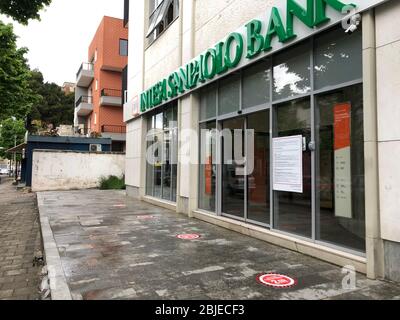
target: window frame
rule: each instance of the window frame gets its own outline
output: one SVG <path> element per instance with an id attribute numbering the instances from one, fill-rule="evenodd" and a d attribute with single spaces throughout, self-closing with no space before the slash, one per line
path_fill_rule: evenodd
<path id="1" fill-rule="evenodd" d="M 150 29 L 150 26 L 152 22 L 152 17 L 163 4 L 167 1 L 170 4 L 164 8 L 166 9 L 161 8 L 160 14 L 162 14 L 162 18 L 158 24 L 154 26 L 153 31 L 148 31 L 146 37 L 147 43 L 147 47 L 150 47 L 175 21 L 179 18 L 179 14 L 180 4 L 179 0 L 161 0 L 157 7 L 155 7 L 151 12 L 151 6 L 149 6 L 148 28 Z M 172 20 L 168 24 L 168 14 L 171 3 L 173 6 L 173 16 Z M 159 28 L 161 24 L 163 25 L 162 30 Z M 158 0 L 149 0 L 153 2 Z"/>
<path id="2" fill-rule="evenodd" d="M 129 54 L 129 41 L 128 39 L 120 38 L 119 41 L 119 55 L 123 57 L 127 57 Z M 126 54 L 123 53 L 125 52 L 122 52 L 124 48 L 125 47 L 121 44 L 125 44 L 126 42 Z"/>
<path id="3" fill-rule="evenodd" d="M 241 69 L 209 83 L 199 89 L 205 91 L 213 85 L 216 87 L 216 108 L 215 117 L 202 119 L 202 111 L 199 107 L 198 133 L 200 138 L 200 125 L 205 124 L 211 121 L 215 121 L 217 130 L 221 129 L 221 122 L 225 120 L 233 118 L 244 117 L 265 110 L 270 110 L 270 114 L 271 146 L 274 135 L 274 126 L 275 108 L 284 103 L 306 98 L 310 98 L 312 140 L 315 141 L 316 130 L 315 121 L 316 100 L 318 96 L 334 92 L 340 89 L 357 85 L 363 85 L 363 74 L 360 78 L 340 82 L 317 89 L 315 77 L 315 44 L 317 40 L 330 32 L 333 32 L 340 27 L 338 24 L 328 29 L 294 45 L 286 48 L 264 58 L 259 59 Z M 273 94 L 275 77 L 274 76 L 274 64 L 277 56 L 308 43 L 309 45 L 308 53 L 309 55 L 309 80 L 311 88 L 309 92 L 280 99 L 275 99 Z M 262 61 L 269 59 L 270 82 L 269 87 L 270 92 L 269 101 L 261 105 L 248 108 L 243 108 L 243 71 L 254 66 Z M 268 230 L 312 243 L 321 245 L 359 256 L 365 257 L 366 253 L 352 248 L 317 239 L 316 234 L 318 210 L 313 207 L 312 218 L 312 235 L 310 239 L 296 234 L 278 230 L 275 226 L 274 196 L 272 176 L 271 173 L 271 204 L 270 217 L 271 221 L 269 226 L 263 226 Z M 222 82 L 237 72 L 241 72 L 240 83 L 240 105 L 239 110 L 228 114 L 219 115 L 219 88 Z M 216 198 L 216 208 L 215 212 L 208 211 L 200 208 L 200 178 L 197 187 L 198 202 L 197 205 L 197 210 L 218 216 L 222 216 L 221 203 L 221 191 L 219 190 L 221 186 L 221 165 L 217 165 Z M 317 183 L 317 171 L 315 171 L 312 183 L 314 184 L 312 191 L 312 206 L 317 208 Z M 220 142 L 217 142 L 217 158 L 220 157 L 220 146 Z M 356 32 L 364 33 L 362 28 Z M 202 168 L 198 165 L 198 174 Z M 198 106 L 202 106 L 201 98 Z M 199 146 L 203 143 L 199 140 Z M 199 164 L 201 159 L 199 155 Z M 272 158 L 270 162 L 272 166 Z M 314 157 L 316 161 L 316 155 Z"/>

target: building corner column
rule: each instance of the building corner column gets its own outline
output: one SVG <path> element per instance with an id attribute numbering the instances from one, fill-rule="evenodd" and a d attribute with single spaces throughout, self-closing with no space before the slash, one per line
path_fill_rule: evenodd
<path id="1" fill-rule="evenodd" d="M 376 56 L 376 42 L 375 15 L 373 10 L 363 13 L 363 79 L 364 111 L 364 141 L 365 163 L 365 204 L 366 226 L 366 242 L 367 274 L 368 278 L 375 279 L 384 278 L 384 254 L 383 241 L 381 237 L 380 216 L 379 181 L 378 135 L 377 114 L 377 91 Z"/>

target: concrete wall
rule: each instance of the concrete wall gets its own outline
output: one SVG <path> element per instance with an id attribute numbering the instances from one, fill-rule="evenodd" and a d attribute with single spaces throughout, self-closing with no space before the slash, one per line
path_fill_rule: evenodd
<path id="1" fill-rule="evenodd" d="M 381 233 L 382 238 L 385 242 L 385 272 L 387 277 L 400 282 L 400 171 L 399 167 L 400 159 L 400 127 L 399 123 L 400 115 L 399 95 L 400 87 L 400 30 L 398 26 L 398 19 L 400 15 L 400 1 L 391 1 L 376 9 L 376 33 L 377 81 L 378 137 L 379 168 Z"/>
<path id="2" fill-rule="evenodd" d="M 145 139 L 143 135 L 146 130 L 146 128 L 141 129 L 143 125 L 146 126 L 146 124 L 141 118 L 132 121 L 127 124 L 127 133 L 126 156 L 126 184 L 134 187 L 141 188 L 141 174 L 143 170 L 140 169 L 144 160 L 145 154 L 145 150 L 142 146 L 144 143 L 144 139 Z"/>
<path id="3" fill-rule="evenodd" d="M 80 189 L 97 188 L 101 177 L 106 177 L 113 175 L 121 177 L 125 174 L 125 155 L 116 153 L 94 153 L 70 151 L 36 150 L 33 153 L 32 182 L 32 191 L 36 192 L 41 191 L 46 191 Z"/>
<path id="4" fill-rule="evenodd" d="M 276 0 L 254 0 L 250 1 L 236 0 L 217 1 L 213 0 L 202 0 L 195 2 L 195 29 L 196 33 L 195 40 L 195 56 L 196 56 L 209 48 L 212 44 L 216 43 L 225 37 L 230 33 L 242 26 L 249 21 L 258 16 L 276 3 Z"/>

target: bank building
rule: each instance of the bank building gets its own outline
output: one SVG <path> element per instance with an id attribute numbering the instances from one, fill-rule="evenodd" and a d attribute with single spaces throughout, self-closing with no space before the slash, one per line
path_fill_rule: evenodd
<path id="1" fill-rule="evenodd" d="M 342 266 L 350 265 L 371 278 L 384 278 L 400 282 L 400 105 L 400 30 L 398 26 L 400 2 L 393 0 L 236 0 L 226 1 L 204 0 L 137 0 L 126 3 L 125 22 L 129 24 L 129 54 L 123 119 L 127 125 L 126 160 L 127 195 L 192 217 Z M 237 154 L 247 155 L 252 145 L 253 167 L 249 170 L 232 155 Z M 230 152 L 229 139 L 217 134 L 200 134 L 206 132 L 231 132 L 235 139 Z M 147 156 L 155 145 L 163 146 L 152 153 L 157 161 L 148 161 Z"/>

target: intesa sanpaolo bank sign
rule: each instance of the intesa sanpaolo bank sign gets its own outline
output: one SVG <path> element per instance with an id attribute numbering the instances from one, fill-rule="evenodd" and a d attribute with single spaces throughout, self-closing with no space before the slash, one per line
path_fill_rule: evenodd
<path id="1" fill-rule="evenodd" d="M 140 95 L 140 113 L 142 114 L 185 94 L 234 70 L 241 68 L 255 60 L 269 55 L 281 49 L 289 44 L 302 40 L 346 18 L 346 16 L 355 14 L 387 1 L 388 0 L 355 0 L 351 1 L 337 0 L 280 0 L 263 15 L 251 21 L 236 31 L 231 33 L 224 39 L 198 56 L 187 64 L 152 86 Z"/>

